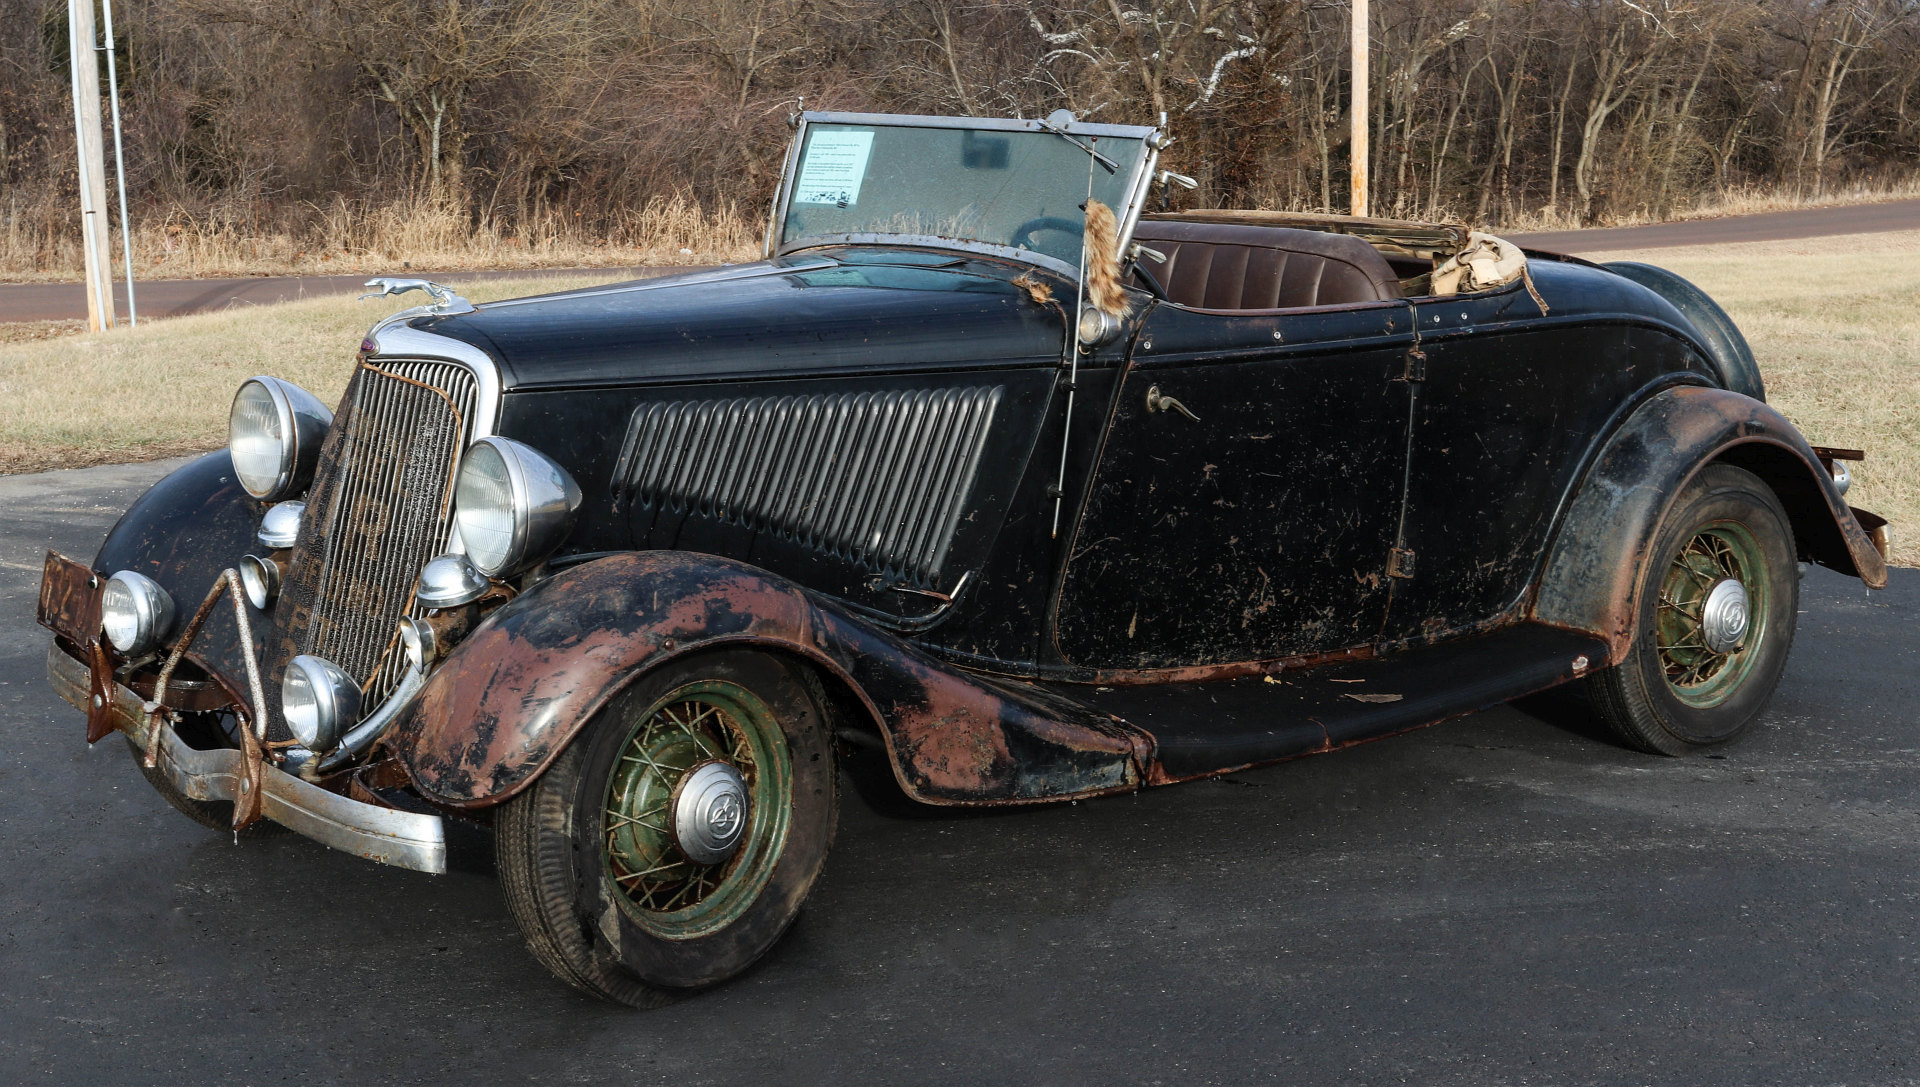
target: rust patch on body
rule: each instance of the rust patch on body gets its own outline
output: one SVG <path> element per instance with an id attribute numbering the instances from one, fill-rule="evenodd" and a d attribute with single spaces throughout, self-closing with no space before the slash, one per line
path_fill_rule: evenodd
<path id="1" fill-rule="evenodd" d="M 1019 803 L 1121 790 L 1138 784 L 1144 738 L 1135 731 L 1083 710 L 1044 705 L 941 664 L 903 641 L 870 629 L 791 583 L 733 560 L 679 552 L 639 552 L 608 557 L 560 572 L 493 614 L 435 671 L 412 712 L 394 727 L 388 742 L 419 790 L 437 802 L 463 808 L 495 804 L 524 788 L 607 701 L 641 674 L 672 659 L 724 646 L 759 646 L 809 661 L 852 690 L 882 734 L 902 787 L 914 798 L 936 804 Z"/>

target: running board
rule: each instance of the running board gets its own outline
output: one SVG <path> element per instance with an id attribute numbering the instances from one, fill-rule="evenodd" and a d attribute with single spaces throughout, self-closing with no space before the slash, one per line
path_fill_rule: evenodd
<path id="1" fill-rule="evenodd" d="M 1490 633 L 1365 661 L 1336 663 L 1279 674 L 1210 682 L 1101 688 L 1052 682 L 1043 686 L 1091 710 L 1116 717 L 1151 737 L 1153 753 L 1146 777 L 1149 784 L 1165 784 L 1343 747 L 1464 715 L 1572 680 L 1606 661 L 1606 643 L 1588 635 L 1525 622 Z"/>

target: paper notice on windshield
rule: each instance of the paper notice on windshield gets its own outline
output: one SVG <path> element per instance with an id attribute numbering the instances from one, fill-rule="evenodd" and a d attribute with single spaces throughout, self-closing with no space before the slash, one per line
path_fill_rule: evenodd
<path id="1" fill-rule="evenodd" d="M 825 204 L 850 207 L 856 204 L 868 162 L 874 133 L 870 131 L 815 131 L 810 137 L 795 188 L 794 203 Z"/>

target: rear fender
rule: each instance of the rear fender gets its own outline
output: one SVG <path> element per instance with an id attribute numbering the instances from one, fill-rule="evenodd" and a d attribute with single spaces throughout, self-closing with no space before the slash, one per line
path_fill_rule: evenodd
<path id="1" fill-rule="evenodd" d="M 1610 437 L 1575 495 L 1552 547 L 1534 603 L 1533 618 L 1548 624 L 1594 633 L 1607 641 L 1613 662 L 1622 658 L 1632 639 L 1638 607 L 1638 577 L 1668 507 L 1697 472 L 1712 462 L 1730 463 L 1755 473 L 1775 491 L 1789 516 L 1801 558 L 1856 576 L 1872 589 L 1887 585 L 1886 564 L 1803 436 L 1777 411 L 1751 397 L 1719 389 L 1685 387 L 1665 390 L 1650 398 Z"/>
<path id="2" fill-rule="evenodd" d="M 504 801 L 532 782 L 605 703 L 630 682 L 669 661 L 723 646 L 757 646 L 807 662 L 862 709 L 883 738 L 897 779 L 909 797 L 931 804 L 1007 804 L 1094 795 L 1137 788 L 1151 743 L 1142 734 L 1089 711 L 1051 703 L 1016 682 L 992 683 L 949 667 L 895 637 L 875 630 L 792 583 L 736 561 L 685 552 L 655 551 L 614 555 L 557 573 L 491 615 L 434 671 L 410 714 L 397 723 L 387 741 L 421 792 L 443 804 L 477 809 Z"/>

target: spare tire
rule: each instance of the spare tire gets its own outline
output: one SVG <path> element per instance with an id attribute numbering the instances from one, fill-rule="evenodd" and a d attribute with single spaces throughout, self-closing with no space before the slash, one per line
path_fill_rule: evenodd
<path id="1" fill-rule="evenodd" d="M 1751 349 L 1733 321 L 1706 293 L 1684 278 L 1663 268 L 1645 263 L 1624 261 L 1605 264 L 1606 269 L 1652 290 L 1678 309 L 1693 324 L 1725 388 L 1762 401 L 1766 399 L 1762 377 Z"/>

